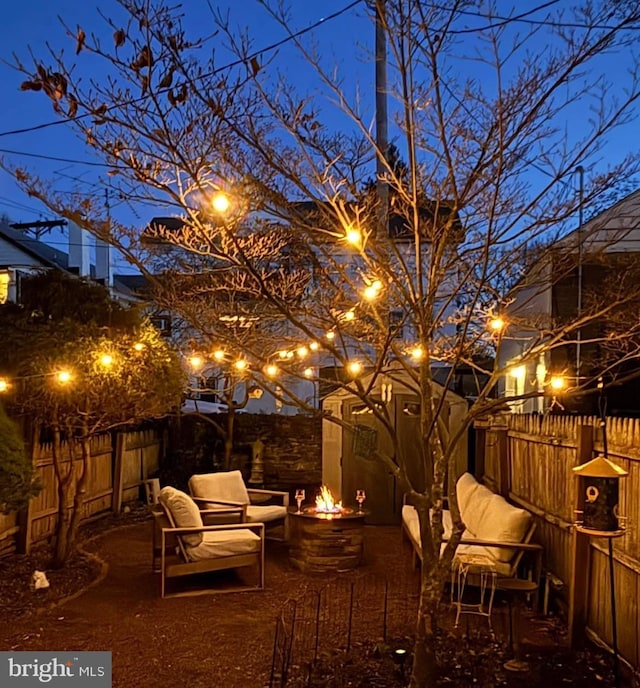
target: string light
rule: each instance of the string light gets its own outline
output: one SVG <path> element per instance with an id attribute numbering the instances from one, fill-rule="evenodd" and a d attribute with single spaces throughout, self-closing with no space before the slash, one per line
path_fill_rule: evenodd
<path id="1" fill-rule="evenodd" d="M 237 370 L 241 371 L 246 370 L 248 366 L 248 362 L 244 359 L 239 359 L 234 362 L 234 366 Z"/>
<path id="2" fill-rule="evenodd" d="M 113 363 L 113 356 L 109 354 L 103 354 L 100 358 L 100 362 L 103 366 L 108 367 L 112 365 Z"/>
<path id="3" fill-rule="evenodd" d="M 224 360 L 225 356 L 225 353 L 223 349 L 218 349 L 214 351 L 213 356 L 214 359 L 219 362 Z"/>
<path id="4" fill-rule="evenodd" d="M 56 373 L 56 378 L 59 383 L 63 384 L 67 384 L 72 380 L 72 376 L 70 372 L 66 370 L 61 370 Z"/>
<path id="5" fill-rule="evenodd" d="M 347 242 L 353 245 L 359 245 L 361 241 L 361 232 L 355 228 L 351 227 L 346 231 L 345 238 Z"/>
<path id="6" fill-rule="evenodd" d="M 489 328 L 493 331 L 497 333 L 503 330 L 506 324 L 503 318 L 498 316 L 492 318 L 489 322 Z"/>
<path id="7" fill-rule="evenodd" d="M 8 391 L 9 387 L 9 383 L 6 379 L 2 378 L 0 378 L 0 393 L 3 393 Z"/>
<path id="8" fill-rule="evenodd" d="M 549 384 L 552 389 L 556 391 L 562 390 L 565 386 L 566 382 L 564 377 L 560 376 L 552 376 L 550 379 Z"/>
<path id="9" fill-rule="evenodd" d="M 267 366 L 266 365 L 265 372 L 267 376 L 272 378 L 277 376 L 279 371 L 278 367 L 273 364 L 271 364 Z"/>
<path id="10" fill-rule="evenodd" d="M 424 356 L 424 351 L 422 347 L 420 346 L 415 346 L 409 352 L 411 357 L 415 360 L 421 360 Z"/>
<path id="11" fill-rule="evenodd" d="M 370 285 L 366 287 L 363 293 L 364 297 L 368 300 L 372 300 L 376 299 L 379 295 L 382 288 L 382 284 L 380 280 L 374 280 Z"/>
<path id="12" fill-rule="evenodd" d="M 136 342 L 133 347 L 135 351 L 140 352 L 144 350 L 145 349 L 145 345 L 141 342 Z"/>
<path id="13" fill-rule="evenodd" d="M 343 316 L 346 321 L 351 321 L 355 319 L 355 312 L 352 310 L 348 310 L 350 311 L 345 312 Z"/>
<path id="14" fill-rule="evenodd" d="M 362 370 L 362 364 L 357 361 L 353 361 L 347 364 L 347 370 L 352 376 L 356 376 L 360 374 Z"/>
<path id="15" fill-rule="evenodd" d="M 306 346 L 302 346 L 297 349 L 297 353 L 300 358 L 304 358 L 308 355 L 309 351 L 307 347 Z"/>
<path id="16" fill-rule="evenodd" d="M 211 203 L 214 210 L 219 213 L 222 214 L 227 212 L 230 206 L 230 201 L 227 195 L 222 192 L 218 192 L 212 199 Z"/>
<path id="17" fill-rule="evenodd" d="M 318 351 L 320 346 L 318 342 L 314 341 L 312 341 L 311 343 L 310 341 L 309 348 L 310 350 L 315 352 Z"/>
<path id="18" fill-rule="evenodd" d="M 331 341 L 335 339 L 335 332 L 332 330 L 331 330 L 326 333 L 326 339 Z"/>
<path id="19" fill-rule="evenodd" d="M 313 377 L 314 373 L 313 368 L 309 367 L 303 371 L 304 376 L 308 378 L 309 378 Z"/>
<path id="20" fill-rule="evenodd" d="M 192 368 L 195 370 L 199 369 L 202 366 L 203 362 L 202 358 L 200 356 L 194 355 L 189 358 L 189 362 Z"/>

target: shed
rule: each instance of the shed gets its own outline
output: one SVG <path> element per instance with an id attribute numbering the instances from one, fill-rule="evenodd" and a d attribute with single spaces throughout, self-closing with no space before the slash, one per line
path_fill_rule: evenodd
<path id="1" fill-rule="evenodd" d="M 373 524 L 391 524 L 400 522 L 402 503 L 402 491 L 397 481 L 382 461 L 374 456 L 375 449 L 390 456 L 393 452 L 390 436 L 380 422 L 355 394 L 342 388 L 324 397 L 323 411 L 339 421 L 346 421 L 348 427 L 324 418 L 322 429 L 322 469 L 323 483 L 348 506 L 354 502 L 356 489 L 365 489 L 367 497 L 365 506 L 368 512 L 367 522 Z M 420 455 L 419 428 L 419 399 L 406 372 L 399 368 L 373 378 L 373 374 L 362 379 L 364 385 L 372 384 L 372 395 L 375 400 L 386 405 L 399 437 L 399 450 L 403 456 L 413 483 L 418 486 L 424 485 L 423 465 Z M 447 421 L 450 432 L 462 426 L 469 405 L 465 399 L 434 382 L 437 397 L 445 399 L 442 415 Z M 465 430 L 455 450 L 455 479 L 468 469 L 468 434 Z"/>

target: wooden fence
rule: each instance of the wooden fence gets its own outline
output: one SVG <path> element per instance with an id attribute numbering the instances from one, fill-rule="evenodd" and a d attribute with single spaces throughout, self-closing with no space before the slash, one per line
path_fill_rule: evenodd
<path id="1" fill-rule="evenodd" d="M 154 429 L 100 435 L 93 439 L 91 445 L 91 458 L 87 467 L 87 480 L 82 519 L 87 520 L 110 511 L 119 512 L 124 504 L 139 499 L 141 482 L 158 471 L 164 445 L 159 431 Z M 55 531 L 58 507 L 58 499 L 51 444 L 44 443 L 33 447 L 33 461 L 42 489 L 23 512 L 0 515 L 0 556 L 19 551 L 28 552 L 33 544 L 49 538 Z M 82 462 L 78 451 L 73 456 L 68 446 L 63 444 L 64 472 L 68 471 L 69 463 L 73 461 L 73 471 L 80 471 Z"/>
<path id="2" fill-rule="evenodd" d="M 538 524 L 536 539 L 544 546 L 545 568 L 563 583 L 560 592 L 568 607 L 571 640 L 578 644 L 585 629 L 612 647 L 612 615 L 608 552 L 609 538 L 590 537 L 576 532 L 573 526 L 576 508 L 582 508 L 578 493 L 579 481 L 570 469 L 603 452 L 603 430 L 600 419 L 587 417 L 504 415 L 478 427 L 476 471 L 489 486 L 535 514 Z M 618 648 L 621 655 L 634 667 L 640 667 L 640 618 L 638 612 L 638 601 L 640 594 L 640 500 L 640 419 L 611 418 L 606 423 L 608 457 L 630 473 L 621 482 L 619 512 L 628 518 L 625 536 L 612 540 L 613 552 Z"/>

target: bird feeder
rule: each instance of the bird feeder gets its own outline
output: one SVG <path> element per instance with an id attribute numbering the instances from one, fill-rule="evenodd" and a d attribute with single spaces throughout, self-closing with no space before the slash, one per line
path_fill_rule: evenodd
<path id="1" fill-rule="evenodd" d="M 621 531 L 619 508 L 619 479 L 628 475 L 627 471 L 600 455 L 588 462 L 579 466 L 573 467 L 573 472 L 579 477 L 581 485 L 580 493 L 584 500 L 582 529 L 606 534 Z"/>

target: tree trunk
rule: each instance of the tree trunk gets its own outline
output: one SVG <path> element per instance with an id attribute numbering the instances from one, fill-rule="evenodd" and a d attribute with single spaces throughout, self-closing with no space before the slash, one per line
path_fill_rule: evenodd
<path id="1" fill-rule="evenodd" d="M 224 468 L 228 471 L 231 467 L 231 457 L 233 446 L 234 433 L 235 415 L 235 411 L 233 407 L 233 402 L 230 402 L 228 408 L 226 434 L 224 440 Z"/>
<path id="2" fill-rule="evenodd" d="M 70 469 L 64 480 L 58 480 L 58 493 L 59 501 L 54 554 L 51 564 L 52 568 L 62 568 L 73 551 L 77 534 L 81 519 L 85 495 L 87 477 L 88 473 L 87 469 L 90 456 L 90 440 L 84 437 L 81 441 L 81 469 L 80 474 L 75 481 L 73 442 L 69 442 L 70 450 Z M 72 506 L 67 509 L 67 503 L 72 484 L 75 487 Z"/>
<path id="3" fill-rule="evenodd" d="M 414 655 L 409 688 L 432 688 L 436 686 L 437 672 L 435 638 L 439 606 L 444 587 L 444 582 L 441 578 L 439 564 L 431 566 L 425 561 L 422 566 L 420 598 L 414 645 Z"/>

